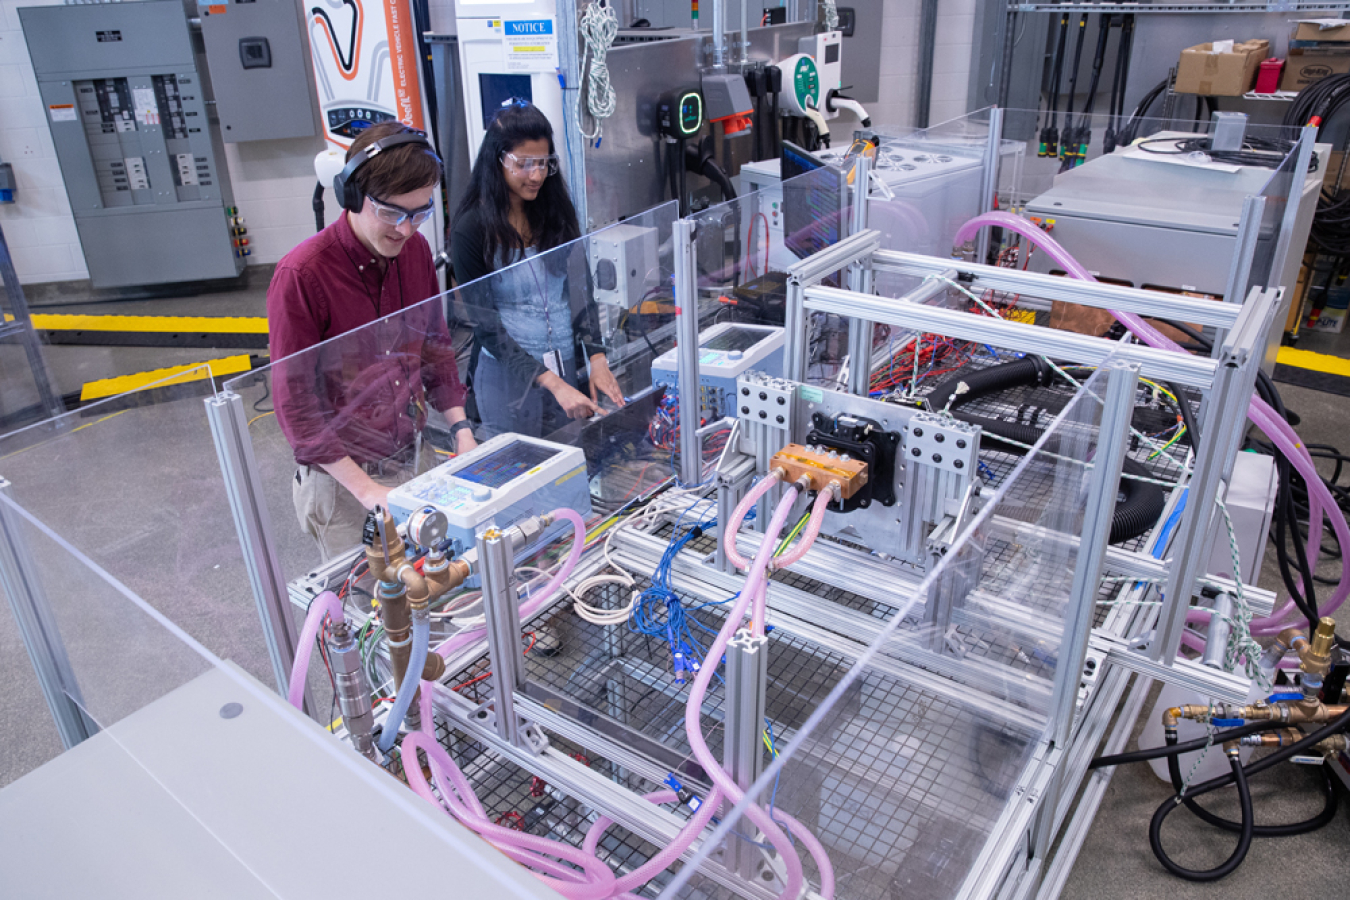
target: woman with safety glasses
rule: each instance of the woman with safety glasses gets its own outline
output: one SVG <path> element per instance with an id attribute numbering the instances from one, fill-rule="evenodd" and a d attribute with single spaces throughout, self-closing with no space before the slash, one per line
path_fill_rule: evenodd
<path id="1" fill-rule="evenodd" d="M 459 292 L 460 313 L 475 326 L 476 342 L 472 386 L 480 416 L 489 434 L 512 432 L 536 436 L 548 435 L 571 419 L 586 419 L 597 413 L 600 393 L 621 407 L 624 395 L 609 368 L 603 348 L 596 306 L 590 294 L 585 248 L 546 253 L 581 236 L 575 209 L 561 174 L 550 123 L 542 112 L 524 100 L 506 102 L 487 130 L 473 168 L 470 183 L 454 217 L 450 245 L 455 281 L 467 287 Z M 495 276 L 477 284 L 469 284 L 493 272 Z"/>

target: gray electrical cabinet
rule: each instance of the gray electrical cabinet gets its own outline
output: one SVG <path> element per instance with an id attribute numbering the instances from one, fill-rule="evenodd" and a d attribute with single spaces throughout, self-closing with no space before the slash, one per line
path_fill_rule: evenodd
<path id="1" fill-rule="evenodd" d="M 232 235 L 233 200 L 225 165 L 222 139 L 209 111 L 203 59 L 190 34 L 183 5 L 177 0 L 146 0 L 142 2 L 20 8 L 19 15 L 92 284 L 99 288 L 232 278 L 244 269 Z"/>
<path id="2" fill-rule="evenodd" d="M 235 0 L 223 3 L 200 6 L 201 27 L 222 136 L 228 142 L 315 136 L 317 132 L 312 82 L 308 71 L 309 51 L 302 35 L 299 9 L 293 0 Z"/>

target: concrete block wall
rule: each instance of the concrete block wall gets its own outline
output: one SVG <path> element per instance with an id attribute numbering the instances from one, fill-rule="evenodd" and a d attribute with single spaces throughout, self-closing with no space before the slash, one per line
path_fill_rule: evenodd
<path id="1" fill-rule="evenodd" d="M 929 121 L 935 124 L 961 116 L 968 112 L 967 101 L 975 24 L 976 0 L 943 0 L 939 3 L 935 40 L 934 69 Z"/>
<path id="2" fill-rule="evenodd" d="M 886 0 L 883 6 L 881 57 L 879 61 L 879 99 L 869 110 L 874 125 L 907 128 L 915 125 L 919 71 L 920 0 Z M 929 122 L 936 124 L 968 113 L 967 94 L 974 36 L 976 0 L 943 0 L 939 3 L 935 45 L 934 70 Z M 855 126 L 850 119 L 832 132 L 836 138 L 846 138 Z"/>

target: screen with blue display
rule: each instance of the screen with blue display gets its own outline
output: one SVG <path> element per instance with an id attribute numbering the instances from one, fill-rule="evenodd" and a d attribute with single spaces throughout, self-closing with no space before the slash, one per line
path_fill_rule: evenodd
<path id="1" fill-rule="evenodd" d="M 495 489 L 502 487 L 524 473 L 550 459 L 554 454 L 555 450 L 523 441 L 516 441 L 453 473 L 456 478 Z"/>
<path id="2" fill-rule="evenodd" d="M 706 340 L 701 343 L 701 349 L 725 352 L 747 350 L 772 334 L 762 329 L 753 329 L 733 326 Z"/>
<path id="3" fill-rule="evenodd" d="M 786 245 L 798 258 L 805 258 L 839 241 L 844 208 L 843 173 L 811 153 L 788 141 L 782 141 L 780 163 L 783 197 L 783 221 Z"/>

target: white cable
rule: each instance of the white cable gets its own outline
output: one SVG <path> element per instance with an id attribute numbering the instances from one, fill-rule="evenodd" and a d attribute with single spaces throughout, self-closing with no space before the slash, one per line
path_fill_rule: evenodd
<path id="1" fill-rule="evenodd" d="M 651 525 L 662 515 L 680 509 L 685 515 L 696 514 L 694 521 L 699 521 L 715 508 L 712 500 L 700 496 L 706 489 L 677 488 L 666 492 L 613 526 L 606 537 L 603 547 L 604 561 L 616 572 L 598 574 L 584 580 L 575 587 L 566 589 L 573 600 L 573 609 L 581 619 L 603 627 L 625 624 L 631 617 L 641 592 L 637 588 L 637 580 L 630 572 L 616 562 L 611 555 L 611 543 L 622 529 Z M 590 590 L 607 584 L 614 584 L 630 590 L 629 600 L 624 606 L 614 609 L 597 607 L 586 602 L 583 598 Z M 689 503 L 691 497 L 698 498 Z"/>
<path id="2" fill-rule="evenodd" d="M 580 19 L 579 35 L 582 45 L 582 57 L 579 72 L 586 73 L 587 58 L 591 61 L 585 87 L 577 93 L 577 118 L 583 139 L 599 142 L 603 129 L 603 120 L 613 115 L 616 109 L 616 95 L 611 84 L 607 61 L 607 54 L 617 35 L 618 20 L 614 10 L 596 0 L 587 6 Z M 582 114 L 582 93 L 586 96 L 586 109 L 594 123 L 594 132 L 585 131 Z"/>

